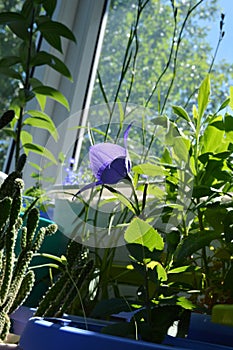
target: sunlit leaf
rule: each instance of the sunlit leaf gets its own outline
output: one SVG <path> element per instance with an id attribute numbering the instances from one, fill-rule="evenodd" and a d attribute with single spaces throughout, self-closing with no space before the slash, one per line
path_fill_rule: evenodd
<path id="1" fill-rule="evenodd" d="M 167 172 L 163 167 L 162 165 L 157 165 L 149 163 L 145 163 L 143 164 L 139 164 L 141 165 L 134 166 L 132 170 L 138 174 L 142 174 L 150 176 L 164 176 L 168 173 Z"/>
<path id="2" fill-rule="evenodd" d="M 209 102 L 210 90 L 210 78 L 209 73 L 203 81 L 199 89 L 198 96 L 198 108 L 199 124 Z"/>
<path id="3" fill-rule="evenodd" d="M 69 102 L 61 92 L 49 86 L 40 86 L 33 88 L 33 92 L 35 93 L 37 98 L 39 97 L 36 95 L 42 95 L 46 97 L 48 97 L 55 100 L 64 106 L 68 111 L 69 109 Z"/>
<path id="4" fill-rule="evenodd" d="M 189 116 L 186 110 L 181 106 L 177 106 L 173 105 L 172 107 L 173 111 L 175 114 L 189 122 L 191 121 Z"/>
<path id="5" fill-rule="evenodd" d="M 58 133 L 55 125 L 51 118 L 46 114 L 40 111 L 34 110 L 30 110 L 26 112 L 33 117 L 31 118 L 26 118 L 24 121 L 24 125 L 29 125 L 47 130 L 53 137 L 56 142 L 58 139 Z"/>
<path id="6" fill-rule="evenodd" d="M 155 250 L 153 249 L 159 250 L 163 250 L 164 246 L 164 243 L 162 238 L 158 232 L 150 225 L 146 222 L 138 218 L 134 218 L 131 222 L 126 230 L 125 235 L 125 239 L 127 243 L 132 243 L 141 244 L 141 245 L 146 247 L 151 251 Z"/>

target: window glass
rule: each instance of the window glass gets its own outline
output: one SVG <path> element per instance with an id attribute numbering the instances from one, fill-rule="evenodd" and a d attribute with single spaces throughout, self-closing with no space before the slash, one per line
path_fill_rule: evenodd
<path id="1" fill-rule="evenodd" d="M 221 14 L 220 2 L 216 0 L 197 1 L 181 0 L 176 1 L 168 0 L 131 0 L 127 1 L 119 0 L 111 0 L 106 31 L 93 92 L 89 117 L 89 131 L 85 133 L 83 145 L 79 162 L 79 170 L 78 181 L 87 179 L 88 159 L 87 155 L 91 143 L 107 141 L 106 133 L 114 143 L 120 136 L 123 141 L 123 127 L 119 131 L 120 109 L 126 121 L 144 119 L 144 125 L 149 136 L 146 141 L 145 134 L 145 128 L 136 128 L 130 133 L 135 145 L 140 144 L 141 151 L 134 147 L 134 153 L 142 152 L 139 157 L 140 161 L 148 154 L 148 148 L 152 147 L 154 156 L 158 151 L 158 145 L 155 141 L 155 136 L 152 145 L 150 137 L 153 133 L 153 118 L 163 115 L 168 115 L 171 119 L 175 117 L 172 112 L 172 105 L 184 106 L 190 113 L 197 98 L 197 90 L 207 73 L 211 73 L 211 80 L 212 90 L 215 97 L 208 106 L 213 110 L 217 110 L 218 104 L 227 98 L 232 77 L 232 63 L 226 60 L 218 60 L 218 50 L 224 38 L 224 19 Z M 136 105 L 138 110 L 135 116 L 132 112 Z M 117 116 L 113 118 L 115 111 Z M 111 128 L 108 122 L 112 123 Z M 113 122 L 118 120 L 118 124 Z"/>

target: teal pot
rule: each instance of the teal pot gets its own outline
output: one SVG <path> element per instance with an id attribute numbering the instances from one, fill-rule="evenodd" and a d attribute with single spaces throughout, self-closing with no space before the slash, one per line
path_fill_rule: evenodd
<path id="1" fill-rule="evenodd" d="M 47 290 L 51 285 L 48 266 L 43 268 L 43 264 L 54 262 L 50 260 L 50 259 L 38 256 L 32 258 L 31 267 L 36 266 L 42 266 L 34 269 L 35 275 L 35 284 L 30 294 L 24 304 L 24 305 L 29 307 L 36 308 L 39 302 Z M 46 236 L 38 253 L 46 253 L 60 257 L 60 256 L 65 254 L 67 245 L 69 240 L 63 233 L 58 230 L 55 234 L 50 236 Z M 55 222 L 51 220 L 40 215 L 37 231 L 42 227 L 46 227 Z M 20 251 L 20 244 L 18 239 L 16 245 L 16 253 Z"/>

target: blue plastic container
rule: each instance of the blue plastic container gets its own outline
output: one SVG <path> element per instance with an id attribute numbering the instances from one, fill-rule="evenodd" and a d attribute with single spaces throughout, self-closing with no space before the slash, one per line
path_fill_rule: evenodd
<path id="1" fill-rule="evenodd" d="M 98 350 L 181 350 L 182 348 L 174 346 L 169 346 L 134 340 L 113 336 L 102 334 L 100 333 L 101 325 L 88 323 L 88 330 L 85 329 L 85 324 L 63 319 L 44 318 L 32 317 L 28 322 L 21 336 L 19 346 L 26 350 L 89 350 L 93 349 Z"/>
<path id="2" fill-rule="evenodd" d="M 189 339 L 208 342 L 233 347 L 233 327 L 219 324 L 215 323 L 211 321 L 211 316 L 197 313 L 192 313 L 191 315 L 188 336 Z"/>
<path id="3" fill-rule="evenodd" d="M 223 325 L 215 323 L 211 321 L 211 316 L 203 314 L 193 313 L 191 315 L 188 334 L 186 338 L 171 337 L 167 336 L 164 341 L 165 344 L 183 348 L 183 349 L 212 350 L 233 350 L 233 327 Z"/>

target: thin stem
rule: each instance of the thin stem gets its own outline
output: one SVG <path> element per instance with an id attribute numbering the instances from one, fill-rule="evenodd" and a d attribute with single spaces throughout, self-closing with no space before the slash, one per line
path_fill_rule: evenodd
<path id="1" fill-rule="evenodd" d="M 30 88 L 30 65 L 32 49 L 33 39 L 33 28 L 35 11 L 33 8 L 32 18 L 29 30 L 28 54 L 27 56 L 26 69 L 25 73 L 26 73 L 24 84 L 24 88 L 25 98 Z M 16 133 L 15 150 L 15 168 L 17 168 L 18 161 L 20 156 L 21 142 L 21 136 L 23 120 L 24 111 L 24 107 L 22 105 L 20 108 L 19 120 L 18 118 Z"/>
<path id="2" fill-rule="evenodd" d="M 173 10 L 174 26 L 172 40 L 169 56 L 166 64 L 163 70 L 157 80 L 145 104 L 145 107 L 147 107 L 149 103 L 157 89 L 163 77 L 166 73 L 171 63 L 172 58 L 174 50 L 175 44 L 175 39 L 177 28 L 177 10 L 174 6 L 173 1 L 172 3 Z"/>
<path id="3" fill-rule="evenodd" d="M 175 80 L 177 68 L 177 59 L 181 42 L 183 33 L 186 26 L 187 21 L 192 13 L 204 0 L 200 0 L 199 2 L 189 9 L 185 18 L 182 24 L 177 41 L 177 44 L 176 49 L 174 54 L 173 65 L 173 75 L 169 86 L 164 100 L 163 105 L 161 109 L 161 114 L 162 114 L 165 108 L 168 98 L 169 97 L 172 90 L 173 85 Z"/>
<path id="4" fill-rule="evenodd" d="M 138 0 L 138 5 L 135 23 L 131 28 L 131 29 L 123 60 L 120 76 L 119 82 L 116 91 L 114 99 L 113 104 L 109 118 L 105 135 L 105 140 L 103 141 L 106 141 L 111 124 L 112 119 L 116 103 L 117 103 L 120 91 L 121 91 L 122 84 L 124 80 L 132 59 L 133 56 L 133 67 L 135 67 L 138 50 L 137 31 L 138 26 L 140 17 L 145 7 L 149 1 L 150 0 L 146 0 L 143 4 L 142 0 Z M 134 81 L 134 77 L 131 76 L 131 80 L 129 90 L 127 97 L 127 102 L 128 102 L 132 87 L 132 81 Z M 134 55 L 133 54 L 133 50 L 132 46 L 135 40 L 136 42 L 136 47 Z M 102 86 L 102 90 L 101 90 L 103 93 L 103 84 Z M 131 73 L 134 75 L 134 72 Z M 105 95 L 106 97 L 106 92 Z"/>
<path id="5" fill-rule="evenodd" d="M 209 75 L 211 73 L 216 60 L 217 54 L 221 43 L 225 34 L 225 32 L 223 30 L 224 23 L 223 21 L 225 16 L 223 13 L 221 16 L 220 25 L 220 29 L 218 41 L 216 46 L 214 54 L 212 58 L 212 60 L 209 67 L 208 71 Z M 186 108 L 190 101 L 193 96 L 197 93 L 199 88 L 196 88 L 190 95 L 187 100 L 184 106 L 184 108 Z"/>

